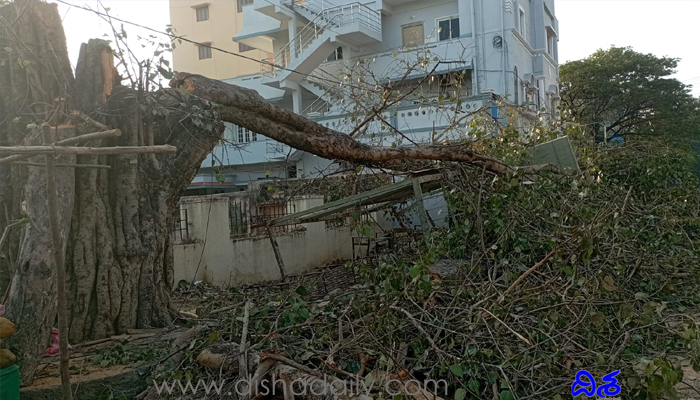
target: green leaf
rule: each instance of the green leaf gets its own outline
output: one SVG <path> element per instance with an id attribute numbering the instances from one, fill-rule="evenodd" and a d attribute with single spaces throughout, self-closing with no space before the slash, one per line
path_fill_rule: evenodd
<path id="1" fill-rule="evenodd" d="M 307 319 L 309 318 L 310 314 L 309 310 L 305 308 L 304 308 L 299 311 L 299 314 L 302 318 Z"/>
<path id="2" fill-rule="evenodd" d="M 465 375 L 464 374 L 462 366 L 463 365 L 457 364 L 450 366 L 450 370 L 455 376 L 459 377 L 463 377 Z"/>
<path id="3" fill-rule="evenodd" d="M 372 372 L 371 372 L 367 374 L 365 378 L 365 387 L 370 388 L 374 382 L 374 378 L 373 377 Z"/>
<path id="4" fill-rule="evenodd" d="M 409 272 L 410 276 L 414 279 L 419 276 L 423 268 L 421 265 L 416 265 L 410 269 Z"/>
<path id="5" fill-rule="evenodd" d="M 479 381 L 475 379 L 471 379 L 468 385 L 469 389 L 473 392 L 478 396 L 480 395 L 480 385 Z"/>
<path id="6" fill-rule="evenodd" d="M 465 389 L 461 388 L 455 392 L 455 400 L 464 400 L 466 396 L 467 392 Z"/>
<path id="7" fill-rule="evenodd" d="M 296 293 L 302 296 L 304 296 L 308 294 L 308 289 L 304 286 L 302 285 L 298 287 L 297 286 Z"/>
<path id="8" fill-rule="evenodd" d="M 35 129 L 37 126 L 37 124 L 31 123 L 32 124 L 27 124 L 27 129 Z"/>
<path id="9" fill-rule="evenodd" d="M 502 391 L 500 394 L 500 400 L 515 400 L 515 398 L 512 392 L 510 391 Z"/>

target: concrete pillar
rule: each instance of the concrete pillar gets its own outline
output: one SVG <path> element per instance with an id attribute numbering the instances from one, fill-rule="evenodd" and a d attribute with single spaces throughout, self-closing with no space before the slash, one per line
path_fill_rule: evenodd
<path id="1" fill-rule="evenodd" d="M 458 11 L 460 22 L 460 31 L 461 37 L 474 37 L 474 30 L 472 24 L 473 19 L 472 16 L 472 4 L 473 0 L 458 0 Z"/>
<path id="2" fill-rule="evenodd" d="M 285 80 L 280 83 L 280 88 L 288 89 L 291 93 L 293 106 L 293 113 L 301 114 L 303 110 L 302 105 L 303 107 L 302 100 L 302 87 L 297 83 L 289 80 Z"/>
<path id="3" fill-rule="evenodd" d="M 289 40 L 290 44 L 293 41 L 297 34 L 297 17 L 295 14 L 290 20 L 288 23 L 288 28 Z M 292 44 L 291 53 L 291 59 L 296 58 L 297 49 Z"/>
<path id="4" fill-rule="evenodd" d="M 297 88 L 292 91 L 293 111 L 293 112 L 297 114 L 301 114 L 303 110 L 302 109 L 302 94 L 301 89 L 297 87 Z"/>

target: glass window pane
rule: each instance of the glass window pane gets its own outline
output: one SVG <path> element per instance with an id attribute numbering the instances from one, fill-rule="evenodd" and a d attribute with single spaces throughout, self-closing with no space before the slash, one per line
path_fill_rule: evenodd
<path id="1" fill-rule="evenodd" d="M 456 38 L 460 37 L 460 31 L 459 18 L 455 18 L 451 20 L 451 38 Z"/>
<path id="2" fill-rule="evenodd" d="M 447 20 L 442 20 L 438 22 L 439 35 L 439 39 L 440 41 L 447 40 L 450 38 L 450 21 L 449 19 Z"/>
<path id="3" fill-rule="evenodd" d="M 196 8 L 196 17 L 198 22 L 201 21 L 205 21 L 209 19 L 209 10 L 208 6 L 204 6 L 202 7 Z"/>

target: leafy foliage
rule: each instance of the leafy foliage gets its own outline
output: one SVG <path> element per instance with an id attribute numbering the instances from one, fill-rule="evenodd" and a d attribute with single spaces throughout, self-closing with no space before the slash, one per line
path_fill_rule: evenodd
<path id="1" fill-rule="evenodd" d="M 689 93 L 689 87 L 677 80 L 669 77 L 674 73 L 679 61 L 678 59 L 639 53 L 628 47 L 612 47 L 607 50 L 600 50 L 584 60 L 569 62 L 561 67 L 562 107 L 578 123 L 591 126 L 591 130 L 601 135 L 603 123 L 616 135 L 623 135 L 631 133 L 676 133 L 687 127 L 688 116 L 697 110 L 697 102 Z"/>
<path id="2" fill-rule="evenodd" d="M 567 399 L 577 370 L 586 369 L 598 379 L 617 369 L 623 399 L 675 399 L 677 386 L 684 378 L 683 360 L 700 370 L 700 334 L 693 311 L 699 304 L 700 197 L 693 153 L 687 142 L 666 136 L 659 140 L 636 139 L 617 147 L 594 147 L 579 129 L 568 131 L 579 157 L 583 172 L 569 176 L 554 175 L 494 177 L 477 170 L 461 169 L 444 183 L 451 210 L 450 228 L 432 232 L 427 248 L 420 239 L 396 253 L 383 255 L 377 264 L 354 264 L 362 285 L 317 302 L 312 300 L 306 287 L 242 289 L 229 294 L 231 303 L 254 296 L 250 327 L 255 349 L 284 349 L 289 357 L 314 369 L 334 374 L 322 361 L 332 355 L 336 368 L 363 378 L 404 371 L 417 380 L 444 379 L 448 385 L 447 398 L 464 399 L 494 398 L 511 399 L 538 394 L 538 398 Z M 220 340 L 238 342 L 242 321 L 239 313 L 220 316 Z M 493 153 L 526 154 L 504 137 L 489 140 Z M 456 265 L 455 276 L 437 275 L 432 268 L 441 259 Z M 516 284 L 522 275 L 552 252 L 548 261 Z M 341 341 L 338 337 L 339 322 L 350 329 Z M 552 134 L 540 127 L 542 141 Z M 196 348 L 205 345 L 211 336 L 210 332 Z M 193 366 L 183 366 L 193 374 Z"/>

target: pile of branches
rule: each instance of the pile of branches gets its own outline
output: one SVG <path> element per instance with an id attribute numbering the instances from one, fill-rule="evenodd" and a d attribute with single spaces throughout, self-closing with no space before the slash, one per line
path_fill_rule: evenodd
<path id="1" fill-rule="evenodd" d="M 355 264 L 361 283 L 317 302 L 306 299 L 310 288 L 303 285 L 284 290 L 254 291 L 239 290 L 214 296 L 210 307 L 223 307 L 208 313 L 209 325 L 192 328 L 193 341 L 186 341 L 174 363 L 153 373 L 156 379 L 216 379 L 250 375 L 259 378 L 275 373 L 288 379 L 312 380 L 324 376 L 347 380 L 359 398 L 372 381 L 374 398 L 388 398 L 385 382 L 404 382 L 397 390 L 418 399 L 569 399 L 577 371 L 588 370 L 601 386 L 603 377 L 615 371 L 622 398 L 647 399 L 675 398 L 690 367 L 700 371 L 700 331 L 697 326 L 700 277 L 700 200 L 692 153 L 686 144 L 660 137 L 652 141 L 638 140 L 613 148 L 577 147 L 583 172 L 570 176 L 555 175 L 494 177 L 477 170 L 460 169 L 461 178 L 445 182 L 445 193 L 451 208 L 450 228 L 431 234 L 425 247 L 408 249 L 404 254 L 385 254 L 378 265 Z M 297 398 L 342 398 L 327 391 L 321 396 L 308 391 Z M 439 382 L 437 388 L 422 385 L 430 381 Z"/>

